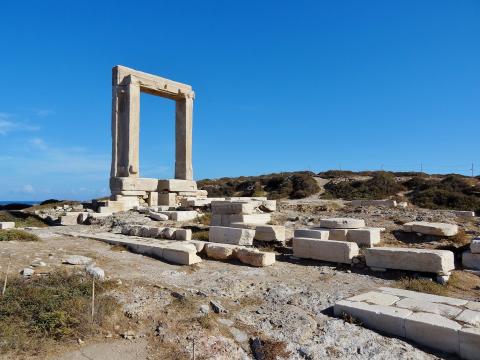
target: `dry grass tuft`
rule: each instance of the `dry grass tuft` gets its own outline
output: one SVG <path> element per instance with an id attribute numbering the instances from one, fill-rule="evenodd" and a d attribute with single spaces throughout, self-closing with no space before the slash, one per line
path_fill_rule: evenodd
<path id="1" fill-rule="evenodd" d="M 433 281 L 426 279 L 413 279 L 404 277 L 397 281 L 394 285 L 396 287 L 408 290 L 427 293 L 437 295 L 446 295 L 448 292 L 446 286 L 443 286 Z"/>
<path id="2" fill-rule="evenodd" d="M 15 229 L 11 229 L 7 230 L 0 230 L 0 241 L 39 241 L 40 239 L 37 235 L 33 234 L 30 233 L 23 230 Z"/>
<path id="3" fill-rule="evenodd" d="M 111 326 L 119 307 L 116 301 L 106 293 L 114 286 L 109 281 L 96 285 L 95 314 L 92 320 L 91 311 L 92 280 L 82 275 L 74 275 L 63 272 L 56 272 L 44 277 L 37 277 L 30 279 L 24 279 L 20 277 L 12 278 L 3 297 L 0 297 L 0 354 L 38 353 L 44 351 L 50 345 L 54 346 L 57 342 L 84 339 L 100 332 L 102 328 Z"/>

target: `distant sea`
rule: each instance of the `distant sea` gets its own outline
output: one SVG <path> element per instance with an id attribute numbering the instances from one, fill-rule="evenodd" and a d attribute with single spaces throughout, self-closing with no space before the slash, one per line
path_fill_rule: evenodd
<path id="1" fill-rule="evenodd" d="M 38 204 L 42 201 L 28 201 L 22 200 L 14 201 L 16 200 L 2 201 L 0 199 L 0 205 L 16 204 L 20 204 L 33 205 Z"/>

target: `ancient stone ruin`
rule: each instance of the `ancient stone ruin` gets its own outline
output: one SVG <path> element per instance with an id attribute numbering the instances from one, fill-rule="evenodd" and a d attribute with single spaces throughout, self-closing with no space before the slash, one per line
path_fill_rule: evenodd
<path id="1" fill-rule="evenodd" d="M 151 206 L 165 205 L 171 207 L 177 205 L 182 197 L 206 197 L 206 192 L 197 190 L 197 186 L 193 178 L 192 149 L 193 102 L 195 94 L 191 86 L 142 72 L 118 65 L 113 68 L 112 73 L 112 156 L 110 182 L 111 197 L 105 206 L 101 208 L 100 212 L 110 213 L 116 211 L 124 211 L 140 205 L 145 201 Z M 139 155 L 140 105 L 140 92 L 143 92 L 173 100 L 176 104 L 175 119 L 175 170 L 174 179 L 163 179 L 141 178 L 140 173 Z"/>

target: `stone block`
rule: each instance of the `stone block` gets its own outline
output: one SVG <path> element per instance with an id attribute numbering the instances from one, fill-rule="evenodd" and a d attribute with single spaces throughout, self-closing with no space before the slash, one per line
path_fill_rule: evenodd
<path id="1" fill-rule="evenodd" d="M 445 250 L 417 249 L 410 248 L 380 247 L 378 248 L 369 248 L 364 251 L 367 266 L 380 268 L 406 270 L 415 271 L 428 272 L 440 274 L 448 274 L 455 268 L 454 263 L 454 256 L 453 252 Z"/>
<path id="2" fill-rule="evenodd" d="M 209 240 L 210 242 L 230 244 L 237 245 L 252 245 L 255 234 L 254 230 L 226 227 L 215 226 L 211 226 L 209 230 Z"/>
<path id="3" fill-rule="evenodd" d="M 414 232 L 427 235 L 445 236 L 447 237 L 456 235 L 458 232 L 458 226 L 453 224 L 444 223 L 440 223 L 426 222 L 419 221 L 417 222 L 413 222 L 405 223 L 402 228 L 404 232 Z"/>
<path id="4" fill-rule="evenodd" d="M 325 219 L 321 219 L 320 222 L 320 227 L 325 228 L 329 228 L 329 229 L 333 228 L 346 229 L 354 229 L 361 228 L 365 227 L 365 222 L 363 219 L 345 218 L 327 218 Z"/>
<path id="5" fill-rule="evenodd" d="M 459 338 L 460 358 L 468 360 L 478 360 L 480 357 L 480 328 L 464 328 L 458 331 Z"/>
<path id="6" fill-rule="evenodd" d="M 405 329 L 404 325 L 405 319 L 413 313 L 410 310 L 397 308 L 392 306 L 376 305 L 369 304 L 362 302 L 358 302 L 346 300 L 340 300 L 334 306 L 334 312 L 336 316 L 341 316 L 345 313 L 360 321 L 369 328 L 378 330 L 401 337 L 405 337 Z"/>
<path id="7" fill-rule="evenodd" d="M 237 259 L 244 263 L 252 266 L 261 267 L 267 266 L 271 265 L 275 263 L 275 253 L 269 252 L 260 251 L 256 249 L 238 248 L 235 252 Z"/>
<path id="8" fill-rule="evenodd" d="M 207 257 L 218 260 L 226 260 L 230 259 L 234 257 L 234 253 L 235 247 L 231 246 L 225 246 L 225 244 L 206 244 L 204 248 Z"/>
<path id="9" fill-rule="evenodd" d="M 147 178 L 125 177 L 111 177 L 110 180 L 110 187 L 112 191 L 156 191 L 158 186 L 158 179 Z"/>
<path id="10" fill-rule="evenodd" d="M 158 192 L 149 192 L 148 195 L 148 206 L 158 206 Z"/>
<path id="11" fill-rule="evenodd" d="M 347 241 L 351 241 L 357 243 L 357 245 L 362 246 L 371 247 L 375 245 L 380 243 L 381 239 L 380 234 L 380 229 L 376 228 L 365 228 L 363 229 L 349 229 L 347 235 Z"/>
<path id="12" fill-rule="evenodd" d="M 294 237 L 303 238 L 307 238 L 324 240 L 328 240 L 329 238 L 329 234 L 330 234 L 328 230 L 324 230 L 304 229 L 297 229 L 295 230 L 294 231 Z"/>
<path id="13" fill-rule="evenodd" d="M 470 249 L 471 253 L 476 254 L 480 254 L 480 238 L 474 238 L 471 243 L 470 245 Z"/>
<path id="14" fill-rule="evenodd" d="M 177 201 L 176 194 L 174 193 L 169 193 L 161 192 L 163 193 L 158 193 L 158 204 L 159 206 L 163 206 L 176 207 L 177 205 Z"/>
<path id="15" fill-rule="evenodd" d="M 438 303 L 433 303 L 428 301 L 417 299 L 405 298 L 394 304 L 398 307 L 407 309 L 418 312 L 426 312 L 443 316 L 450 318 L 453 318 L 462 312 L 461 308 L 449 305 Z"/>
<path id="16" fill-rule="evenodd" d="M 344 242 L 332 240 L 324 240 L 294 237 L 293 240 L 293 255 L 300 258 L 304 258 L 341 263 L 351 263 L 353 258 L 359 254 L 359 249 L 357 243 Z"/>
<path id="17" fill-rule="evenodd" d="M 271 216 L 268 212 L 263 214 L 238 214 L 226 215 L 229 217 L 228 224 L 230 224 L 234 222 L 240 222 L 254 224 L 260 224 L 258 225 L 266 224 L 271 221 Z"/>
<path id="18" fill-rule="evenodd" d="M 171 245 L 163 249 L 162 257 L 166 260 L 173 263 L 183 265 L 190 265 L 201 262 L 201 258 L 196 255 L 196 247 L 192 244 L 179 244 L 174 246 Z"/>
<path id="19" fill-rule="evenodd" d="M 473 211 L 462 211 L 454 210 L 453 212 L 457 217 L 466 218 L 471 218 L 475 217 L 475 212 Z"/>
<path id="20" fill-rule="evenodd" d="M 147 213 L 150 218 L 159 221 L 164 221 L 169 220 L 169 216 L 161 213 L 156 212 L 149 210 L 148 213 Z"/>
<path id="21" fill-rule="evenodd" d="M 461 325 L 454 321 L 440 315 L 422 312 L 414 313 L 405 318 L 405 330 L 406 338 L 423 345 L 449 353 L 458 353 L 459 347 L 459 339 L 458 332 L 461 328 Z"/>
<path id="22" fill-rule="evenodd" d="M 466 251 L 462 253 L 462 263 L 463 267 L 471 269 L 480 270 L 480 254 L 475 254 L 470 251 Z"/>
<path id="23" fill-rule="evenodd" d="M 401 289 L 395 288 L 384 287 L 380 287 L 378 290 L 386 293 L 398 296 L 405 297 L 413 299 L 417 299 L 423 301 L 435 303 L 441 303 L 456 306 L 465 306 L 468 302 L 467 300 L 449 297 L 435 295 L 419 292 Z"/>
<path id="24" fill-rule="evenodd" d="M 191 240 L 192 238 L 192 230 L 190 229 L 176 229 L 175 234 L 175 239 L 178 240 Z"/>
<path id="25" fill-rule="evenodd" d="M 182 222 L 183 221 L 190 221 L 195 220 L 197 219 L 199 215 L 197 211 L 191 210 L 193 211 L 161 211 L 160 213 L 168 216 L 170 220 Z"/>
<path id="26" fill-rule="evenodd" d="M 285 242 L 286 237 L 285 232 L 285 227 L 280 225 L 257 225 L 255 231 L 255 240 L 269 242 Z"/>
<path id="27" fill-rule="evenodd" d="M 72 225 L 77 225 L 78 223 L 78 221 L 79 213 L 67 213 L 66 215 L 60 216 L 60 224 L 65 226 Z"/>
<path id="28" fill-rule="evenodd" d="M 347 241 L 348 231 L 349 233 L 350 229 L 326 229 L 330 232 L 329 233 L 328 239 L 331 240 L 343 241 Z"/>
<path id="29" fill-rule="evenodd" d="M 119 190 L 117 191 L 112 191 L 112 195 L 114 195 L 117 197 L 113 200 L 117 200 L 124 196 L 142 196 L 142 197 L 147 195 L 147 192 L 142 190 Z"/>
<path id="30" fill-rule="evenodd" d="M 211 204 L 211 210 L 213 214 L 231 215 L 234 214 L 256 214 L 261 203 L 256 201 L 250 202 L 243 202 L 221 201 L 212 201 Z"/>
<path id="31" fill-rule="evenodd" d="M 211 218 L 210 225 L 213 226 L 222 226 L 224 225 L 222 219 L 223 221 L 223 216 L 218 214 L 219 215 L 213 214 L 212 213 Z"/>
<path id="32" fill-rule="evenodd" d="M 197 184 L 194 180 L 172 179 L 169 179 L 165 180 L 158 180 L 158 191 L 180 192 L 181 191 L 196 191 L 197 189 Z"/>
<path id="33" fill-rule="evenodd" d="M 11 229 L 15 228 L 15 222 L 0 222 L 0 228 L 1 230 L 6 229 Z"/>
<path id="34" fill-rule="evenodd" d="M 461 312 L 454 320 L 459 321 L 471 326 L 475 327 L 480 328 L 480 311 L 476 311 L 468 309 L 467 309 Z"/>
<path id="35" fill-rule="evenodd" d="M 356 301 L 365 302 L 370 304 L 379 305 L 389 306 L 395 303 L 401 299 L 396 296 L 379 292 L 373 291 L 365 293 L 355 296 L 348 298 L 349 301 Z"/>

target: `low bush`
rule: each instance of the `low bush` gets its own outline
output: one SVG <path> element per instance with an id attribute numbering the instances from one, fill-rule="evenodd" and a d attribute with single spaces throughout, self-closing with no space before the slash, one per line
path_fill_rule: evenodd
<path id="1" fill-rule="evenodd" d="M 0 211 L 0 222 L 15 222 L 16 227 L 44 227 L 48 226 L 44 221 L 44 220 L 37 216 L 29 213 L 17 211 Z"/>
<path id="2" fill-rule="evenodd" d="M 38 241 L 40 240 L 38 236 L 34 234 L 29 233 L 25 231 L 17 229 L 9 229 L 7 230 L 0 230 L 0 242 L 3 241 Z"/>
<path id="3" fill-rule="evenodd" d="M 247 177 L 229 178 L 224 178 L 212 180 L 208 179 L 202 180 L 198 182 L 199 188 L 208 191 L 209 197 L 220 197 L 243 196 L 249 197 L 256 196 L 265 196 L 271 199 L 292 198 L 290 199 L 303 198 L 319 192 L 320 188 L 314 178 L 314 174 L 310 172 L 292 172 L 290 173 L 279 173 L 264 175 Z"/>
<path id="4" fill-rule="evenodd" d="M 396 181 L 395 176 L 386 172 L 376 172 L 370 179 L 361 181 L 360 180 L 354 181 L 331 182 L 325 185 L 325 192 L 324 197 L 329 198 L 335 198 L 347 200 L 362 199 L 384 199 L 393 196 L 402 191 L 407 189 Z"/>
<path id="5" fill-rule="evenodd" d="M 0 353 L 25 352 L 32 352 L 37 354 L 46 348 L 50 344 L 64 340 L 76 340 L 91 336 L 100 331 L 101 327 L 111 323 L 118 309 L 118 303 L 106 293 L 113 287 L 113 283 L 105 282 L 97 285 L 95 291 L 95 314 L 92 320 L 91 311 L 92 283 L 91 279 L 82 275 L 75 275 L 62 272 L 55 272 L 47 276 L 28 279 L 17 277 L 10 280 L 7 286 L 4 296 L 0 297 Z"/>

